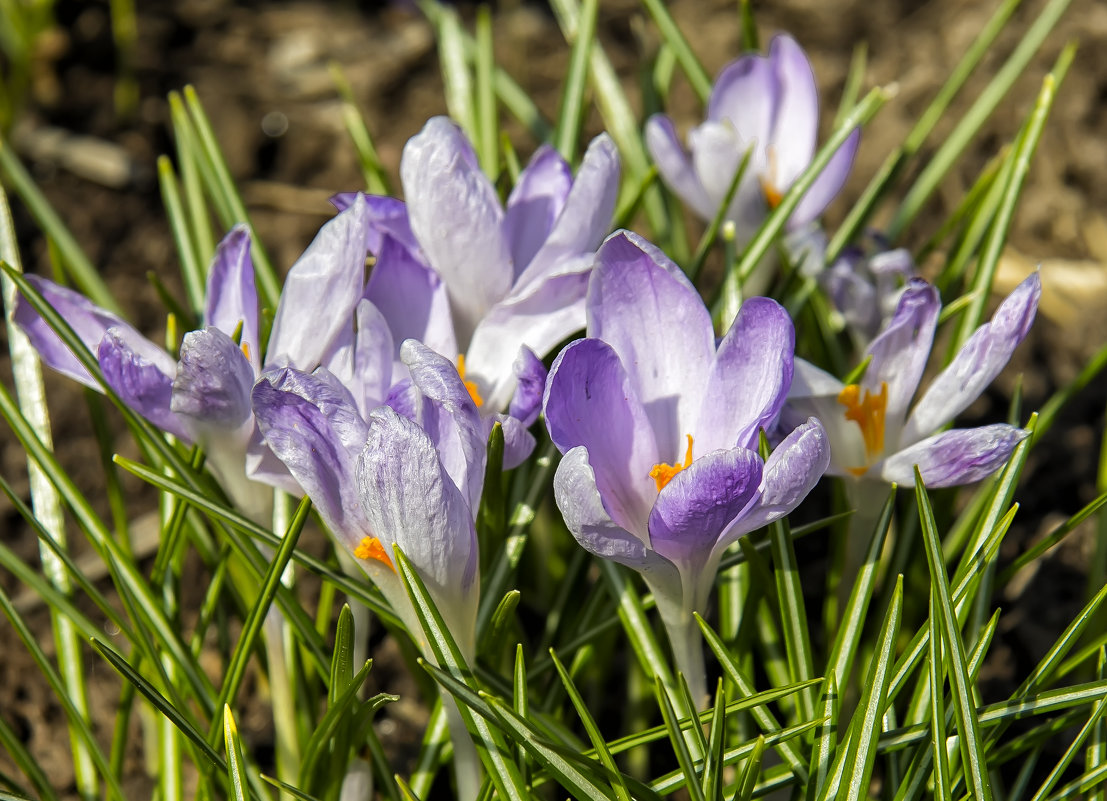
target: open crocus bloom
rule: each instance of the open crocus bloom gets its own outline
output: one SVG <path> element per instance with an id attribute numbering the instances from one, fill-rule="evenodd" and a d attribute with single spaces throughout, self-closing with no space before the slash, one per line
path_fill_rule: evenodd
<path id="1" fill-rule="evenodd" d="M 301 485 L 333 535 L 376 584 L 419 644 L 423 633 L 392 562 L 393 545 L 399 545 L 421 575 L 457 641 L 471 659 L 475 645 L 475 623 L 479 588 L 475 521 L 484 476 L 485 440 L 477 409 L 451 362 L 411 339 L 401 347 L 401 356 L 410 373 L 412 390 L 403 394 L 407 403 L 401 413 L 382 405 L 363 415 L 350 391 L 323 367 L 310 374 L 288 367 L 264 373 L 253 389 L 254 412 L 266 443 Z"/>
<path id="2" fill-rule="evenodd" d="M 470 142 L 450 119 L 434 117 L 405 146 L 400 169 L 407 204 L 389 198 L 369 197 L 372 231 L 369 247 L 376 259 L 365 295 L 387 316 L 396 343 L 414 337 L 456 362 L 489 429 L 496 418 L 504 425 L 507 467 L 520 463 L 534 446 L 526 428 L 534 421 L 545 376 L 539 359 L 585 323 L 584 299 L 595 250 L 609 230 L 619 183 L 619 159 L 611 139 L 604 134 L 593 140 L 574 179 L 568 165 L 550 146 L 541 147 L 522 172 L 505 206 L 480 167 Z M 335 197 L 339 209 L 352 202 L 353 194 Z"/>
<path id="3" fill-rule="evenodd" d="M 712 220 L 723 202 L 745 153 L 752 148 L 749 165 L 725 217 L 735 223 L 738 243 L 745 243 L 815 156 L 820 108 L 814 74 L 806 55 L 792 37 L 780 34 L 771 41 L 768 56 L 753 53 L 742 56 L 723 69 L 716 80 L 708 102 L 707 119 L 689 133 L 689 152 L 682 147 L 670 118 L 660 114 L 652 116 L 646 126 L 646 140 L 649 151 L 667 185 L 704 220 Z M 840 190 L 847 177 L 859 143 L 860 131 L 856 130 L 837 151 L 791 215 L 788 227 L 797 228 L 816 219 Z"/>
<path id="4" fill-rule="evenodd" d="M 1040 278 L 1036 272 L 1023 281 L 999 307 L 991 321 L 978 328 L 910 410 L 931 350 L 940 304 L 937 289 L 918 278 L 910 281 L 891 320 L 866 351 L 871 360 L 860 383 L 847 386 L 823 371 L 799 360 L 784 420 L 815 414 L 823 421 L 831 441 L 833 456 L 830 470 L 833 474 L 912 485 L 916 464 L 927 487 L 939 488 L 970 483 L 989 475 L 1006 462 L 1017 443 L 1028 434 L 1025 430 L 1006 424 L 939 431 L 976 399 L 1007 363 L 1033 322 L 1040 294 Z"/>
<path id="5" fill-rule="evenodd" d="M 783 405 L 793 373 L 794 330 L 788 314 L 772 299 L 748 299 L 717 347 L 708 310 L 684 274 L 655 247 L 626 231 L 611 236 L 599 250 L 588 293 L 588 338 L 571 343 L 557 357 L 550 371 L 543 403 L 550 437 L 564 455 L 554 479 L 555 498 L 571 533 L 588 551 L 639 570 L 653 591 L 680 660 L 697 656 L 680 652 L 695 610 L 703 611 L 722 552 L 737 538 L 791 512 L 824 473 L 830 454 L 823 427 L 814 418 L 794 428 L 764 463 L 757 452 L 759 431 L 771 424 Z"/>

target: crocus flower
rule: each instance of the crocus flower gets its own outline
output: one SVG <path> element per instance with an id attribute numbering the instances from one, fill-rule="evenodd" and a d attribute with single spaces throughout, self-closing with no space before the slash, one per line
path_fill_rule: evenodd
<path id="1" fill-rule="evenodd" d="M 376 258 L 366 294 L 389 320 L 396 343 L 413 336 L 455 361 L 489 429 L 494 419 L 503 423 L 506 442 L 505 465 L 510 467 L 521 462 L 534 447 L 526 428 L 535 420 L 545 375 L 540 359 L 562 340 L 585 325 L 584 299 L 595 250 L 609 230 L 619 183 L 619 161 L 615 147 L 606 134 L 592 141 L 575 178 L 566 162 L 548 145 L 539 149 L 522 172 L 504 207 L 492 184 L 480 169 L 474 150 L 462 132 L 447 118 L 435 117 L 405 146 L 400 167 L 406 204 L 390 198 L 369 198 L 373 233 L 369 245 Z M 354 196 L 341 194 L 334 200 L 341 209 Z"/>
<path id="2" fill-rule="evenodd" d="M 749 164 L 725 217 L 735 224 L 738 243 L 744 244 L 814 158 L 820 113 L 813 69 L 803 51 L 791 36 L 777 35 L 770 44 L 768 55 L 746 54 L 724 68 L 715 81 L 707 106 L 707 119 L 688 134 L 689 152 L 680 144 L 671 118 L 660 114 L 652 116 L 646 126 L 646 144 L 663 180 L 701 219 L 712 220 L 723 202 L 746 151 L 752 149 Z M 860 130 L 853 132 L 816 179 L 789 219 L 789 228 L 797 228 L 816 219 L 844 185 L 859 143 Z"/>
<path id="3" fill-rule="evenodd" d="M 930 354 L 941 303 L 936 289 L 920 279 L 911 279 L 891 320 L 865 352 L 871 359 L 860 382 L 847 386 L 827 373 L 799 360 L 784 419 L 817 415 L 825 424 L 832 447 L 831 473 L 880 482 L 913 483 L 916 464 L 926 485 L 935 488 L 971 483 L 989 475 L 1005 463 L 1018 442 L 1028 434 L 1025 430 L 1002 423 L 967 429 L 941 430 L 982 393 L 1004 366 L 1033 323 L 1040 295 L 1040 278 L 1036 272 L 1021 283 L 999 307 L 992 319 L 974 332 L 945 369 L 939 373 L 912 408 L 912 403 Z"/>
<path id="4" fill-rule="evenodd" d="M 691 612 L 703 611 L 722 553 L 735 539 L 791 512 L 822 475 L 830 456 L 823 427 L 814 418 L 796 427 L 764 462 L 758 452 L 758 433 L 774 421 L 784 402 L 793 374 L 794 327 L 785 310 L 770 298 L 747 299 L 726 335 L 716 344 L 709 311 L 684 274 L 655 247 L 632 234 L 620 231 L 609 238 L 598 252 L 587 298 L 587 338 L 570 343 L 555 359 L 545 389 L 544 412 L 551 439 L 564 455 L 554 478 L 555 497 L 569 530 L 586 550 L 637 569 L 653 591 L 687 679 L 702 690 L 702 656 Z"/>

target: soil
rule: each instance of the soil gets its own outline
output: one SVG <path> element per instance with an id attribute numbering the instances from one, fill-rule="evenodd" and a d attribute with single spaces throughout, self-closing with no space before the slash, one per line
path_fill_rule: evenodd
<path id="1" fill-rule="evenodd" d="M 177 267 L 156 181 L 156 157 L 172 151 L 167 93 L 192 83 L 205 105 L 258 232 L 278 268 L 287 269 L 331 212 L 326 197 L 362 186 L 354 151 L 346 136 L 327 66 L 333 59 L 347 75 L 395 186 L 402 145 L 432 115 L 446 112 L 432 28 L 405 4 L 183 0 L 137 3 L 138 41 L 132 64 L 138 99 L 124 115 L 112 105 L 119 74 L 107 1 L 59 0 L 54 8 L 58 27 L 43 40 L 30 97 L 11 139 L 41 188 L 137 325 L 157 339 L 163 335 L 164 315 L 145 273 L 154 271 L 173 288 Z M 969 415 L 994 415 L 1004 407 L 1020 371 L 1026 409 L 1035 408 L 1067 381 L 1107 338 L 1102 310 L 1107 288 L 1107 3 L 1074 0 L 1067 14 L 911 229 L 906 243 L 919 246 L 945 219 L 983 166 L 1015 133 L 1032 106 L 1041 81 L 1065 43 L 1074 39 L 1081 46 L 1065 80 L 1027 182 L 999 280 L 1008 288 L 1038 262 L 1043 262 L 1043 314 L 1014 366 Z M 827 215 L 831 227 L 912 124 L 993 12 L 997 0 L 870 0 L 784 0 L 754 6 L 763 38 L 777 30 L 793 33 L 811 56 L 827 108 L 835 109 L 854 47 L 865 42 L 869 59 L 865 86 L 897 82 L 898 93 L 866 131 L 850 184 Z M 1050 437 L 1034 451 L 1023 481 L 1018 529 L 1008 538 L 1012 554 L 1096 496 L 1095 477 L 1107 383 L 1097 379 L 1071 402 Z M 1095 530 L 1089 525 L 1055 549 L 1003 604 L 1011 610 L 989 668 L 992 679 L 1023 675 L 1083 603 L 1083 578 Z M 63 713 L 11 627 L 0 622 L 0 715 L 16 729 L 63 798 L 76 797 Z M 494 13 L 496 57 L 549 116 L 555 116 L 569 51 L 553 17 L 543 5 L 504 1 Z M 102 515 L 108 516 L 99 453 L 79 391 L 69 381 L 48 375 L 58 456 Z M 738 54 L 740 34 L 733 0 L 676 0 L 671 10 L 711 75 Z M 657 34 L 636 1 L 602 2 L 598 35 L 633 98 L 637 96 L 638 64 L 659 45 Z M 1041 0 L 1027 0 L 923 150 L 924 158 L 943 141 L 1043 7 Z M 99 737 L 111 737 L 119 678 L 91 651 L 86 662 L 94 687 L 92 712 Z M 17 226 L 27 270 L 50 274 L 49 250 L 24 209 L 16 202 Z M 5 543 L 31 564 L 38 560 L 36 540 L 6 500 L 0 501 Z M 46 610 L 21 594 L 12 576 L 1 574 L 0 587 L 17 597 L 45 648 L 53 653 Z M 6 433 L 0 439 L 0 470 L 26 498 L 24 454 Z M 700 114 L 694 96 L 679 79 L 669 110 L 685 128 Z M 137 752 L 128 755 L 126 796 L 148 798 L 152 788 Z M 135 510 L 153 511 L 154 497 L 124 475 L 125 488 L 143 498 Z M 239 721 L 248 737 L 264 736 L 264 714 Z M 515 146 L 524 156 L 537 144 L 514 127 Z M 127 436 L 119 436 L 116 448 L 133 457 Z M 385 721 L 401 730 L 408 710 Z M 15 771 L 0 752 L 0 772 Z M 589 133 L 597 132 L 601 121 L 593 114 Z"/>

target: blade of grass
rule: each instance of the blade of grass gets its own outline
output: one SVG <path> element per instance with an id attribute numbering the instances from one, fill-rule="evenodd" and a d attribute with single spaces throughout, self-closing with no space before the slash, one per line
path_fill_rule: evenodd
<path id="1" fill-rule="evenodd" d="M 697 773 L 694 761 L 688 745 L 686 738 L 682 735 L 676 712 L 670 700 L 670 696 L 659 677 L 655 676 L 655 697 L 661 712 L 677 762 L 685 778 L 685 785 L 692 801 L 705 801 L 700 778 Z"/>
<path id="2" fill-rule="evenodd" d="M 205 284 L 205 269 L 198 257 L 185 213 L 179 185 L 169 157 L 164 155 L 158 157 L 157 167 L 162 199 L 180 262 L 183 283 L 193 315 L 198 317 L 204 306 Z"/>
<path id="3" fill-rule="evenodd" d="M 583 0 L 578 23 L 571 37 L 567 36 L 571 44 L 569 63 L 564 82 L 553 144 L 567 162 L 573 163 L 577 154 L 582 123 L 585 111 L 589 64 L 595 39 L 599 0 Z"/>
<path id="4" fill-rule="evenodd" d="M 690 262 L 685 271 L 691 281 L 695 281 L 699 274 L 713 245 L 726 221 L 725 219 L 738 188 L 742 181 L 748 168 L 753 152 L 753 147 L 748 147 L 738 166 L 725 195 L 714 216 L 704 233 Z"/>
<path id="5" fill-rule="evenodd" d="M 690 85 L 702 104 L 706 105 L 712 90 L 712 82 L 670 13 L 665 3 L 660 0 L 642 0 L 658 28 L 664 40 L 668 44 L 685 73 Z"/>
<path id="6" fill-rule="evenodd" d="M 753 798 L 761 765 L 766 743 L 764 735 L 759 735 L 755 742 L 754 747 L 748 759 L 738 788 L 734 796 L 735 801 L 748 801 Z"/>
<path id="7" fill-rule="evenodd" d="M 242 748 L 234 718 L 229 705 L 223 705 L 223 729 L 226 746 L 227 762 L 227 770 L 233 797 L 237 801 L 247 801 L 248 795 L 244 779 L 243 772 L 246 768 L 244 762 Z"/>
<path id="8" fill-rule="evenodd" d="M 839 707 L 838 687 L 835 672 L 831 668 L 824 681 L 820 707 L 821 721 L 814 731 L 814 739 L 809 769 L 810 780 L 807 785 L 805 798 L 812 801 L 819 796 L 827 780 L 832 760 L 838 744 L 837 731 Z"/>

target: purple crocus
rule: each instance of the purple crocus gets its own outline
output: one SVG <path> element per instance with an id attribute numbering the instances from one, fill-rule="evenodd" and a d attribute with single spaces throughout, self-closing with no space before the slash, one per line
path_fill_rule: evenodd
<path id="1" fill-rule="evenodd" d="M 1001 467 L 1027 432 L 1011 425 L 997 424 L 967 429 L 941 430 L 984 391 L 1006 363 L 1033 323 L 1041 291 L 1039 274 L 1035 273 L 1024 280 L 998 308 L 991 321 L 980 326 L 912 407 L 930 353 L 941 303 L 936 289 L 919 278 L 910 280 L 889 323 L 865 351 L 871 359 L 860 382 L 849 386 L 814 366 L 798 361 L 785 419 L 816 415 L 823 421 L 832 445 L 831 473 L 873 481 L 913 485 L 916 465 L 926 486 L 936 488 L 967 484 L 983 478 Z"/>
<path id="2" fill-rule="evenodd" d="M 813 69 L 802 49 L 791 36 L 778 35 L 771 41 L 768 55 L 747 53 L 724 68 L 715 81 L 707 106 L 707 119 L 689 133 L 689 152 L 682 147 L 671 118 L 660 114 L 652 116 L 646 126 L 646 144 L 666 184 L 703 220 L 713 220 L 747 151 L 752 149 L 749 165 L 725 217 L 734 223 L 739 244 L 746 242 L 815 156 L 819 117 L 818 95 Z M 789 227 L 795 229 L 818 218 L 846 181 L 859 143 L 860 131 L 856 131 L 841 145 L 789 218 Z"/>
<path id="3" fill-rule="evenodd" d="M 372 231 L 369 246 L 376 259 L 365 294 L 387 317 L 396 343 L 414 337 L 455 361 L 489 429 L 496 419 L 503 425 L 506 439 L 505 465 L 511 467 L 525 459 L 535 444 L 526 429 L 535 421 L 546 372 L 540 361 L 555 345 L 585 325 L 584 299 L 595 250 L 609 230 L 619 183 L 619 159 L 608 135 L 598 136 L 589 147 L 575 178 L 566 162 L 549 146 L 540 147 L 521 174 L 505 205 L 479 166 L 474 150 L 462 132 L 447 118 L 435 117 L 405 146 L 400 169 L 407 204 L 389 198 L 369 197 Z M 353 194 L 334 198 L 340 209 L 352 201 Z"/>
<path id="4" fill-rule="evenodd" d="M 587 551 L 638 569 L 654 593 L 677 657 L 689 681 L 702 691 L 702 655 L 691 612 L 704 610 L 722 552 L 737 538 L 791 512 L 825 471 L 831 453 L 822 426 L 814 418 L 796 427 L 764 462 L 758 452 L 758 433 L 775 421 L 793 378 L 794 325 L 782 307 L 770 298 L 747 299 L 726 335 L 716 344 L 709 311 L 684 274 L 654 246 L 631 233 L 617 232 L 599 249 L 587 296 L 587 338 L 573 342 L 555 358 L 545 390 L 544 412 L 551 439 L 564 455 L 554 478 L 555 498 L 570 531 Z"/>

